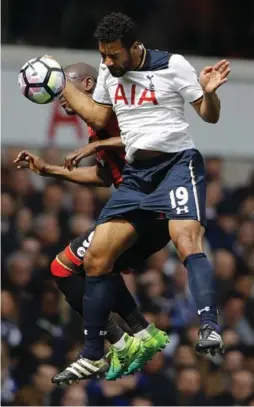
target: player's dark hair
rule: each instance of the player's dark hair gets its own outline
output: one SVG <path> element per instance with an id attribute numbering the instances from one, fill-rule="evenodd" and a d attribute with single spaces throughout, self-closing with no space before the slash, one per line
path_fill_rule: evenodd
<path id="1" fill-rule="evenodd" d="M 120 13 L 112 12 L 104 17 L 98 25 L 95 32 L 94 36 L 98 42 L 106 43 L 110 43 L 119 40 L 121 40 L 125 47 L 129 49 L 134 43 L 137 39 L 136 33 L 136 27 L 135 23 L 131 18 L 124 14 Z"/>

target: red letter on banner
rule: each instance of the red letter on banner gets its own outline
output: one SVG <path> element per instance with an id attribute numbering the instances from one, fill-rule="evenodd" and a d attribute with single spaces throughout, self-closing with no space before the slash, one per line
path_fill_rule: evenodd
<path id="1" fill-rule="evenodd" d="M 58 101 L 56 101 L 53 105 L 53 111 L 51 116 L 50 121 L 48 132 L 48 138 L 52 139 L 55 137 L 56 133 L 57 127 L 62 126 L 68 125 L 74 127 L 75 129 L 76 135 L 78 139 L 83 139 L 85 136 L 83 127 L 79 118 L 77 115 L 68 115 L 65 113 L 63 109 L 60 105 Z"/>

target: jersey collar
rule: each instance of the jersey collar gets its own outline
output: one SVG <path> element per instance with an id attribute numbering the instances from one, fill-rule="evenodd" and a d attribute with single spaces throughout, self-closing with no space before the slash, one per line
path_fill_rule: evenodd
<path id="1" fill-rule="evenodd" d="M 143 44 L 140 44 L 140 45 L 142 49 L 142 55 L 140 64 L 139 64 L 135 70 L 136 70 L 136 71 L 141 69 L 144 65 L 145 61 L 146 61 L 147 51 Z"/>

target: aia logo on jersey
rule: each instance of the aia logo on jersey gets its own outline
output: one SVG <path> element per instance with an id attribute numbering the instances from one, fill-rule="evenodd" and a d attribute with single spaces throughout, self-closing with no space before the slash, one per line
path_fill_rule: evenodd
<path id="1" fill-rule="evenodd" d="M 133 84 L 131 87 L 131 95 L 129 99 L 127 98 L 125 90 L 123 85 L 122 84 L 118 84 L 115 91 L 114 102 L 116 104 L 121 101 L 126 105 L 135 105 L 139 106 L 143 104 L 145 102 L 149 102 L 153 104 L 154 105 L 158 105 L 158 101 L 157 100 L 156 95 L 152 81 L 153 75 L 149 76 L 150 75 L 147 75 L 147 79 L 149 79 L 149 88 L 145 88 L 142 92 L 141 94 L 137 94 L 137 86 Z"/>

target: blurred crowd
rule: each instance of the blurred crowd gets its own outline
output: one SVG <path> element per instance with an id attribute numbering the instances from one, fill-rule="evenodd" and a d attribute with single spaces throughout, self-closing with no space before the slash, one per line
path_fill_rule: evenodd
<path id="1" fill-rule="evenodd" d="M 96 48 L 93 38 L 93 33 L 98 22 L 106 14 L 112 11 L 121 11 L 135 18 L 138 24 L 138 35 L 140 40 L 145 42 L 147 47 L 154 48 L 167 49 L 172 52 L 200 55 L 225 56 L 229 57 L 254 58 L 254 0 L 246 0 L 242 3 L 238 0 L 212 0 L 208 1 L 200 0 L 138 0 L 114 0 L 85 2 L 81 0 L 54 0 L 54 2 L 47 0 L 40 2 L 39 9 L 37 3 L 32 0 L 27 0 L 23 3 L 19 0 L 2 0 L 2 41 L 8 43 L 85 49 Z"/>
<path id="2" fill-rule="evenodd" d="M 173 246 L 169 244 L 165 249 L 152 256 L 138 273 L 125 276 L 127 285 L 137 300 L 147 319 L 168 332 L 171 341 L 164 351 L 158 354 L 149 362 L 141 373 L 112 382 L 100 381 L 85 381 L 71 386 L 66 389 L 56 389 L 50 382 L 51 376 L 75 359 L 82 345 L 83 336 L 82 321 L 69 307 L 57 289 L 50 275 L 49 264 L 71 239 L 88 230 L 111 193 L 109 188 L 89 188 L 37 176 L 27 170 L 16 171 L 12 164 L 17 152 L 14 148 L 3 150 L 2 165 L 2 269 L 1 314 L 2 356 L 1 393 L 2 405 L 44 406 L 51 405 L 74 406 L 112 406 L 201 405 L 254 406 L 254 173 L 250 175 L 248 184 L 229 189 L 223 180 L 223 161 L 217 157 L 206 158 L 208 184 L 207 201 L 208 230 L 205 242 L 205 250 L 215 267 L 220 311 L 219 316 L 226 348 L 225 357 L 198 357 L 193 350 L 198 332 L 198 322 L 194 305 L 188 289 L 186 270 L 178 260 Z M 39 152 L 47 162 L 55 164 L 64 162 L 61 152 L 53 148 Z"/>

